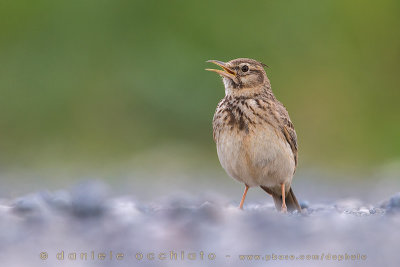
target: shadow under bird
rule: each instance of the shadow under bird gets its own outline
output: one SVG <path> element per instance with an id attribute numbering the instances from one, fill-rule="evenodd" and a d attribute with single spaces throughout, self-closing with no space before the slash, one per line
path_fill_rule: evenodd
<path id="1" fill-rule="evenodd" d="M 296 210 L 302 211 L 291 187 L 292 180 L 297 164 L 298 149 L 296 132 L 285 107 L 276 98 L 272 92 L 270 82 L 264 69 L 265 65 L 255 60 L 246 58 L 240 58 L 225 62 L 214 60 L 206 61 L 217 65 L 223 69 L 205 69 L 217 73 L 222 77 L 225 88 L 225 96 L 218 104 L 213 120 L 213 136 L 216 143 L 218 157 L 222 166 L 229 175 L 246 186 L 240 204 L 239 209 L 243 209 L 243 204 L 249 187 L 260 187 L 272 196 L 277 210 L 284 212 Z"/>

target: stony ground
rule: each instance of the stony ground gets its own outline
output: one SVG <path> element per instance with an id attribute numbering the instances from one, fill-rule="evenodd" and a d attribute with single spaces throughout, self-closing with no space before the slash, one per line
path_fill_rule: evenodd
<path id="1" fill-rule="evenodd" d="M 302 201 L 303 213 L 283 214 L 276 212 L 271 201 L 259 202 L 250 200 L 243 211 L 237 210 L 237 204 L 225 196 L 219 197 L 174 194 L 165 196 L 153 201 L 139 201 L 130 196 L 109 196 L 105 185 L 97 182 L 87 182 L 68 190 L 42 191 L 17 198 L 5 198 L 0 200 L 0 265 L 9 267 L 26 266 L 269 266 L 397 266 L 400 261 L 400 193 L 387 196 L 385 201 L 374 204 L 367 204 L 357 199 L 342 198 L 328 203 L 313 201 Z"/>

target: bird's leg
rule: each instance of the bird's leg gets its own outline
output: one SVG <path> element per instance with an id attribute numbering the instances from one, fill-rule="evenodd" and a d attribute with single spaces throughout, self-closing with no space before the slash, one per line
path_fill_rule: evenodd
<path id="1" fill-rule="evenodd" d="M 286 213 L 287 212 L 287 208 L 285 200 L 286 196 L 285 195 L 285 184 L 283 184 L 285 183 L 281 184 L 282 198 L 282 204 L 281 211 L 282 213 Z"/>
<path id="2" fill-rule="evenodd" d="M 249 187 L 246 183 L 245 185 L 245 189 L 240 203 L 239 208 L 239 209 L 243 209 L 243 206 L 246 195 L 249 188 Z"/>

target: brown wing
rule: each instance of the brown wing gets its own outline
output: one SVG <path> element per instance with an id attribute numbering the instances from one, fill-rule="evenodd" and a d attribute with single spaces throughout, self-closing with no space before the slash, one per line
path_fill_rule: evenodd
<path id="1" fill-rule="evenodd" d="M 280 103 L 279 102 L 278 108 L 281 124 L 280 128 L 287 141 L 291 148 L 293 153 L 296 166 L 297 166 L 298 153 L 297 136 L 295 131 L 294 126 L 291 121 L 288 113 L 285 107 Z"/>
<path id="2" fill-rule="evenodd" d="M 213 136 L 214 142 L 217 142 L 217 136 L 219 133 L 223 124 L 224 118 L 224 112 L 225 108 L 226 98 L 223 98 L 218 104 L 214 115 L 212 124 L 213 126 Z M 233 120 L 234 119 L 230 118 L 229 123 L 233 122 Z M 230 116 L 233 116 L 231 115 L 233 114 L 229 113 Z"/>

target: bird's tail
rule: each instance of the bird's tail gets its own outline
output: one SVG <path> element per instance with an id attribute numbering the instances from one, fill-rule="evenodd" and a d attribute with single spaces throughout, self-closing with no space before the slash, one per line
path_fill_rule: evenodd
<path id="1" fill-rule="evenodd" d="M 292 211 L 297 210 L 300 212 L 301 212 L 301 208 L 293 191 L 291 187 L 287 195 L 286 196 L 285 201 L 288 211 Z M 282 196 L 277 194 L 267 187 L 261 186 L 261 188 L 269 194 L 271 194 L 273 198 L 275 205 L 276 209 L 279 211 L 281 210 L 282 204 Z"/>

